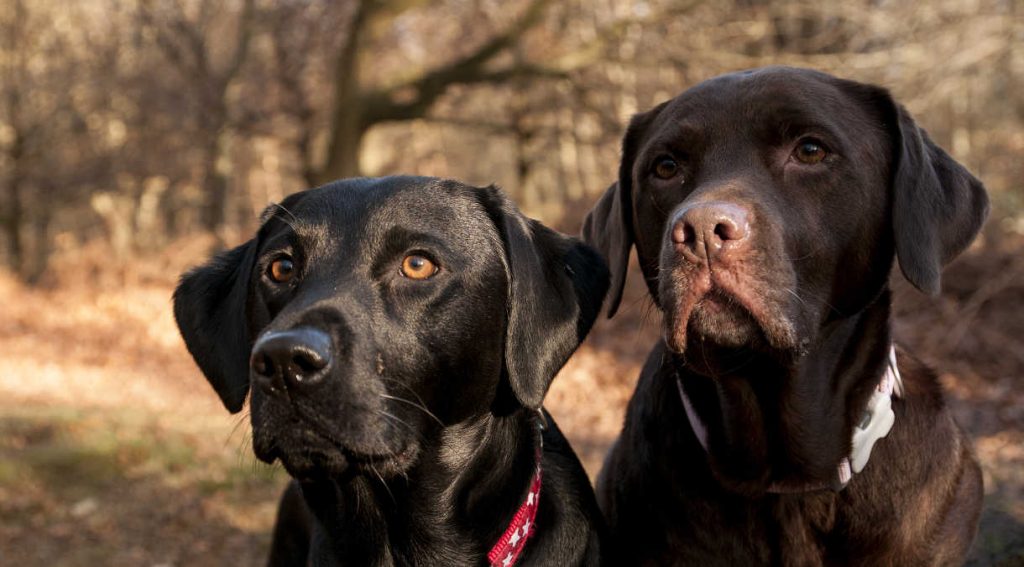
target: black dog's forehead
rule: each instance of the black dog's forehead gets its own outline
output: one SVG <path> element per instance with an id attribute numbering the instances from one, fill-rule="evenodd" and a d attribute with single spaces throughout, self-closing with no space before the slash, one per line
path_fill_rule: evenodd
<path id="1" fill-rule="evenodd" d="M 478 189 L 452 181 L 425 177 L 390 177 L 388 178 L 343 180 L 298 194 L 267 209 L 278 222 L 267 222 L 263 227 L 270 230 L 263 242 L 272 245 L 279 237 L 296 238 L 326 253 L 339 244 L 350 251 L 397 238 L 417 238 L 435 241 L 453 249 L 478 247 L 499 238 L 492 222 L 474 195 Z"/>
<path id="2" fill-rule="evenodd" d="M 871 135 L 883 129 L 876 116 L 871 116 L 862 100 L 868 93 L 859 91 L 859 86 L 813 70 L 784 67 L 768 67 L 719 76 L 694 86 L 669 103 L 661 114 L 669 120 L 662 120 L 657 136 L 671 136 L 680 133 L 717 138 L 729 138 L 733 134 L 753 133 L 755 139 L 794 136 L 806 133 L 815 133 L 839 139 L 859 135 Z"/>

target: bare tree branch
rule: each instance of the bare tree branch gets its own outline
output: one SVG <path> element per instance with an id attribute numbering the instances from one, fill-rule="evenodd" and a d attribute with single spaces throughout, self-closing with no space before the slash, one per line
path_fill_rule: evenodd
<path id="1" fill-rule="evenodd" d="M 516 44 L 525 32 L 540 22 L 551 0 L 533 0 L 521 16 L 508 29 L 494 37 L 463 58 L 429 72 L 418 78 L 381 90 L 372 91 L 363 96 L 365 103 L 364 128 L 378 122 L 422 116 L 431 105 L 453 85 L 489 82 L 500 82 L 516 76 L 536 74 L 556 74 L 535 65 L 513 65 L 505 69 L 489 71 L 486 66 L 497 56 Z M 410 91 L 416 92 L 415 98 L 407 102 L 395 102 L 396 95 Z"/>

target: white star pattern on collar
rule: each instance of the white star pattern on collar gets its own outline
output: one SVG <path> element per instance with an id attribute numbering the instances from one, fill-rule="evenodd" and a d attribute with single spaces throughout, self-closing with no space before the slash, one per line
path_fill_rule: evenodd
<path id="1" fill-rule="evenodd" d="M 538 511 L 542 476 L 543 437 L 542 436 L 543 422 L 538 419 L 536 433 L 536 464 L 527 495 L 514 515 L 504 533 L 487 555 L 488 561 L 491 567 L 509 567 L 516 564 L 532 532 L 531 527 Z M 542 421 L 544 414 L 539 414 Z"/>

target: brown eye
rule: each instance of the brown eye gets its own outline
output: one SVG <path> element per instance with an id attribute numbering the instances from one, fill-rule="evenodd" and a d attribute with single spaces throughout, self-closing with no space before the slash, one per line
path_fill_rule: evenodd
<path id="1" fill-rule="evenodd" d="M 416 254 L 410 254 L 403 259 L 401 270 L 402 275 L 408 278 L 416 280 L 425 280 L 435 275 L 439 269 L 431 260 L 422 255 Z"/>
<path id="2" fill-rule="evenodd" d="M 678 173 L 679 167 L 676 161 L 668 157 L 662 157 L 655 163 L 654 172 L 657 177 L 661 179 L 670 179 Z"/>
<path id="3" fill-rule="evenodd" d="M 823 144 L 813 140 L 805 140 L 800 142 L 794 151 L 794 157 L 802 163 L 810 165 L 819 163 L 827 157 L 828 153 Z"/>
<path id="4" fill-rule="evenodd" d="M 271 280 L 277 283 L 285 283 L 289 281 L 294 277 L 295 269 L 294 262 L 289 258 L 283 257 L 275 260 L 271 263 L 268 270 L 268 274 Z"/>

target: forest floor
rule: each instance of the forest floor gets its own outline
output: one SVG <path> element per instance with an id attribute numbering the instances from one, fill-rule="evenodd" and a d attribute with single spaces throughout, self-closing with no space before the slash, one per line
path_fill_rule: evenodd
<path id="1" fill-rule="evenodd" d="M 31 289 L 0 275 L 0 542 L 0 565 L 94 566 L 257 565 L 265 560 L 277 497 L 288 479 L 280 469 L 257 463 L 251 453 L 246 415 L 231 416 L 224 410 L 184 349 L 171 316 L 170 293 L 184 261 L 160 256 L 126 270 L 108 269 L 100 255 L 95 261 L 65 260 L 48 286 Z M 931 300 L 896 282 L 897 339 L 939 370 L 958 420 L 972 436 L 985 474 L 986 505 L 970 565 L 1024 565 L 1024 340 L 1024 257 L 1019 242 L 1004 251 L 974 250 L 945 273 L 943 295 Z M 632 277 L 619 316 L 601 322 L 555 382 L 546 404 L 594 477 L 618 430 L 644 356 L 656 339 L 660 322 L 637 278 Z M 174 258 L 203 258 L 201 245 L 176 246 Z"/>

